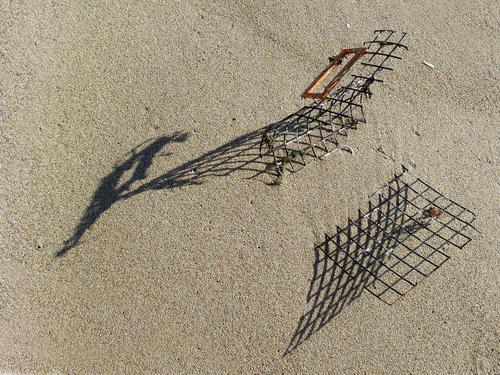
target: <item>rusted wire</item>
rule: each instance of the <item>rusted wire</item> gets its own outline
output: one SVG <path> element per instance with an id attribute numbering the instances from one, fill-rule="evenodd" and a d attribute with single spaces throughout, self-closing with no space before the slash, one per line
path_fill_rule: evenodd
<path id="1" fill-rule="evenodd" d="M 312 94 L 311 90 L 325 77 L 321 77 L 333 66 L 337 66 L 340 59 L 338 56 L 333 58 L 331 63 L 313 82 L 306 91 L 319 98 L 278 122 L 272 125 L 262 137 L 260 144 L 260 157 L 270 157 L 279 175 L 300 170 L 314 160 L 321 159 L 340 149 L 353 151 L 340 140 L 340 136 L 346 137 L 349 130 L 356 129 L 358 124 L 362 124 L 366 122 L 363 106 L 363 99 L 372 97 L 371 86 L 374 82 L 384 82 L 376 77 L 384 71 L 389 71 L 393 69 L 387 66 L 390 61 L 402 59 L 394 53 L 402 49 L 408 49 L 402 43 L 407 33 L 397 33 L 391 30 L 376 30 L 372 41 L 364 43 L 365 48 L 361 48 L 345 50 L 355 54 L 356 59 L 351 59 L 347 64 L 349 68 L 341 71 L 341 76 L 338 80 L 338 75 L 328 84 L 323 92 L 318 94 Z M 348 80 L 346 74 L 350 68 L 357 68 Z M 342 52 L 342 58 L 346 56 L 346 52 Z M 354 63 L 359 59 L 359 64 Z"/>

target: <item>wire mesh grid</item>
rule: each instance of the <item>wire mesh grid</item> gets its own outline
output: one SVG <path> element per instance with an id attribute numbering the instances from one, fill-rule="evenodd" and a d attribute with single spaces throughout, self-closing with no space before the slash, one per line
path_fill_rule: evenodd
<path id="1" fill-rule="evenodd" d="M 325 255 L 352 278 L 358 279 L 365 289 L 388 304 L 392 304 L 406 293 L 425 277 L 429 275 L 446 262 L 449 258 L 445 251 L 448 244 L 462 249 L 472 239 L 464 233 L 468 227 L 472 227 L 475 217 L 474 213 L 446 197 L 418 178 L 411 178 L 404 173 L 394 177 L 391 181 L 376 193 L 365 211 L 360 210 L 356 219 L 348 221 L 348 225 L 342 228 L 338 227 L 336 233 L 320 246 Z"/>
<path id="2" fill-rule="evenodd" d="M 315 256 L 314 270 L 306 300 L 312 304 L 309 310 L 300 317 L 297 327 L 284 354 L 284 356 L 303 343 L 340 313 L 345 307 L 362 295 L 364 289 L 390 305 L 400 298 L 427 276 L 433 273 L 448 260 L 447 247 L 451 245 L 462 248 L 472 240 L 467 233 L 474 228 L 475 214 L 442 194 L 420 179 L 410 176 L 405 169 L 401 174 L 397 175 L 372 196 L 365 210 L 359 210 L 355 219 L 349 220 L 346 226 L 337 228 L 333 235 L 325 235 L 325 241 L 314 249 Z"/>
<path id="3" fill-rule="evenodd" d="M 339 82 L 339 86 L 326 98 L 307 105 L 280 121 L 272 125 L 262 137 L 260 145 L 260 157 L 271 156 L 278 174 L 300 170 L 314 160 L 320 159 L 339 149 L 347 150 L 352 152 L 351 148 L 342 142 L 341 137 L 346 137 L 348 130 L 357 129 L 358 124 L 366 123 L 365 114 L 363 108 L 363 97 L 372 97 L 371 86 L 374 82 L 383 82 L 378 76 L 385 71 L 390 71 L 394 69 L 388 66 L 392 60 L 398 60 L 403 57 L 394 54 L 399 50 L 407 48 L 402 42 L 407 33 L 397 33 L 391 30 L 376 30 L 371 41 L 364 43 L 367 51 L 363 57 L 355 67 L 352 74 Z"/>

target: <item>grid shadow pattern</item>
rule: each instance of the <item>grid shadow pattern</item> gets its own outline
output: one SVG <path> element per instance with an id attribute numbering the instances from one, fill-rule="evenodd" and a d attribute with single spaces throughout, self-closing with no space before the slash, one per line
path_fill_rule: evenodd
<path id="1" fill-rule="evenodd" d="M 402 59 L 395 53 L 407 48 L 402 42 L 407 33 L 397 33 L 392 30 L 376 30 L 371 41 L 364 43 L 367 51 L 363 57 L 351 70 L 353 74 L 346 76 L 339 82 L 339 86 L 326 98 L 307 105 L 280 121 L 273 124 L 263 136 L 260 145 L 260 156 L 270 156 L 278 173 L 295 172 L 306 166 L 312 161 L 326 157 L 334 151 L 340 149 L 351 151 L 350 147 L 342 143 L 342 137 L 346 137 L 348 130 L 357 129 L 358 125 L 366 122 L 363 106 L 363 98 L 372 97 L 371 86 L 374 82 L 383 82 L 378 76 L 385 72 L 392 71 L 392 67 L 388 66 L 392 61 Z"/>
<path id="2" fill-rule="evenodd" d="M 396 177 L 375 194 L 375 199 L 369 202 L 367 212 L 359 211 L 357 220 L 349 220 L 346 228 L 338 227 L 336 234 L 327 239 L 336 245 L 337 257 L 337 265 L 349 275 L 365 272 L 367 281 L 365 289 L 390 305 L 400 298 L 425 277 L 428 276 L 447 261 L 450 257 L 444 252 L 447 246 L 452 245 L 461 249 L 472 240 L 464 232 L 467 227 L 471 227 L 476 217 L 472 212 L 448 198 L 418 178 L 409 179 L 405 173 Z"/>
<path id="3" fill-rule="evenodd" d="M 423 279 L 433 273 L 450 258 L 445 249 L 450 245 L 462 248 L 472 240 L 466 233 L 469 228 L 474 229 L 475 214 L 442 194 L 420 179 L 412 177 L 405 172 L 397 175 L 372 196 L 365 210 L 359 210 L 357 217 L 353 220 L 349 219 L 346 226 L 336 228 L 334 235 L 325 235 L 325 241 L 315 248 L 314 271 L 306 301 L 313 303 L 311 309 L 300 318 L 297 328 L 286 351 L 285 355 L 305 341 L 338 314 L 345 307 L 360 296 L 365 290 L 390 305 L 399 299 Z"/>

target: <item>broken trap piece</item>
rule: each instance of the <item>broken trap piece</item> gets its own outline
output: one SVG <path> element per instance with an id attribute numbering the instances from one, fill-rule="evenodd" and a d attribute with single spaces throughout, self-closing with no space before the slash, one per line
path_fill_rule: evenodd
<path id="1" fill-rule="evenodd" d="M 342 142 L 342 137 L 346 137 L 348 130 L 357 129 L 358 125 L 366 122 L 363 106 L 363 97 L 372 97 L 371 86 L 374 82 L 384 82 L 377 76 L 394 69 L 388 66 L 392 61 L 402 59 L 397 53 L 407 48 L 402 42 L 407 33 L 399 34 L 391 30 L 376 30 L 373 38 L 362 47 L 342 50 L 337 56 L 330 58 L 330 63 L 312 82 L 302 94 L 304 98 L 313 99 L 314 101 L 278 122 L 272 125 L 262 137 L 260 144 L 260 157 L 269 157 L 279 176 L 288 171 L 294 172 L 306 166 L 312 161 L 323 158 L 335 150 L 342 149 L 353 152 L 351 148 Z M 321 84 L 326 81 L 327 75 L 339 68 L 338 73 L 321 89 Z M 343 60 L 347 60 L 349 55 L 354 55 L 343 65 Z"/>
<path id="2" fill-rule="evenodd" d="M 337 227 L 336 233 L 328 238 L 319 248 L 336 266 L 357 284 L 357 290 L 360 286 L 390 305 L 400 298 L 424 278 L 428 276 L 444 264 L 449 258 L 446 249 L 451 245 L 461 249 L 472 240 L 467 233 L 469 229 L 474 229 L 473 224 L 476 217 L 474 213 L 448 198 L 418 178 L 412 178 L 406 171 L 396 176 L 373 196 L 365 210 L 360 210 L 356 219 L 350 219 L 345 227 Z"/>

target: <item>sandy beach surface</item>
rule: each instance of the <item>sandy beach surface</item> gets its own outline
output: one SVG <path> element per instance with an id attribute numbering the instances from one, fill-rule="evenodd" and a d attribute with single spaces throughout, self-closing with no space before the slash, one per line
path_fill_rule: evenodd
<path id="1" fill-rule="evenodd" d="M 43 374 L 247 373 L 426 374 L 500 374 L 499 273 L 499 34 L 500 8 L 497 1 L 338 1 L 340 2 L 188 1 L 161 2 L 91 1 L 0 1 L 0 371 L 4 373 Z M 307 297 L 315 270 L 315 246 L 339 225 L 345 225 L 374 191 L 401 170 L 401 164 L 450 198 L 476 213 L 478 233 L 467 231 L 472 240 L 464 249 L 449 247 L 450 260 L 390 307 L 366 292 L 332 312 L 325 306 L 328 322 L 292 350 L 288 350 L 301 319 L 313 307 Z M 250 158 L 263 128 L 305 105 L 300 93 L 341 47 L 357 47 L 380 28 L 407 32 L 408 51 L 366 103 L 367 123 L 346 138 L 355 155 L 340 151 L 287 178 L 282 185 L 270 185 L 266 175 L 252 173 L 262 165 Z"/>

